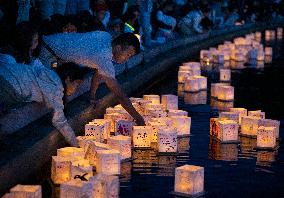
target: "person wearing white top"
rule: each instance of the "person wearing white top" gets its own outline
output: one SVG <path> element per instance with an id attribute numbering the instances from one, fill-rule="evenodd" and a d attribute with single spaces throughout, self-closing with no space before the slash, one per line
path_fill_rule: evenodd
<path id="1" fill-rule="evenodd" d="M 136 121 L 137 125 L 145 125 L 144 119 L 135 109 L 115 78 L 115 70 L 112 61 L 113 60 L 118 63 L 122 63 L 129 59 L 132 56 L 139 52 L 140 48 L 140 44 L 139 41 L 135 35 L 131 33 L 123 33 L 112 41 L 110 33 L 99 31 L 94 32 L 82 33 L 72 33 L 64 34 L 64 33 L 47 36 L 43 38 L 44 41 L 60 59 L 78 64 L 92 69 L 97 71 L 92 78 L 91 93 L 91 100 L 96 106 L 95 94 L 101 80 L 104 81 L 110 90 L 121 104 Z"/>

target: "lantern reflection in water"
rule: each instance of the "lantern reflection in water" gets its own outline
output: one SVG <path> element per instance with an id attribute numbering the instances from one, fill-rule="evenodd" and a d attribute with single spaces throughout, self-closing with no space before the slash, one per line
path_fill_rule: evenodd
<path id="1" fill-rule="evenodd" d="M 231 108 L 233 108 L 234 104 L 234 102 L 232 101 L 221 101 L 211 98 L 211 104 L 210 104 L 213 109 L 216 109 L 220 111 L 227 111 Z"/>
<path id="2" fill-rule="evenodd" d="M 152 168 L 156 167 L 156 166 L 158 163 L 158 157 L 156 151 L 152 150 L 146 150 L 137 149 L 133 150 L 133 159 L 134 159 L 132 164 L 133 168 L 133 172 L 141 172 L 145 173 L 152 174 Z"/>
<path id="3" fill-rule="evenodd" d="M 247 136 L 256 137 L 258 128 L 259 127 L 259 123 L 261 119 L 261 118 L 254 117 L 250 116 L 246 116 L 244 117 L 243 117 L 241 125 L 241 134 Z"/>
<path id="4" fill-rule="evenodd" d="M 202 167 L 190 165 L 183 165 L 185 166 L 177 167 L 175 170 L 175 184 L 174 191 L 177 193 L 181 193 L 185 195 L 190 195 L 192 196 L 197 195 L 204 192 L 204 168 Z"/>
<path id="5" fill-rule="evenodd" d="M 256 165 L 263 166 L 271 166 L 272 163 L 275 162 L 276 154 L 277 156 L 277 151 L 257 151 L 257 158 Z"/>
<path id="6" fill-rule="evenodd" d="M 190 93 L 188 92 L 184 93 L 184 102 L 187 104 L 196 105 L 203 104 L 207 104 L 207 91 L 199 91 L 201 92 L 194 93 Z"/>
<path id="7" fill-rule="evenodd" d="M 157 176 L 174 176 L 175 172 L 176 162 L 176 156 L 160 155 L 158 157 L 158 167 Z"/>
<path id="8" fill-rule="evenodd" d="M 239 158 L 250 159 L 254 159 L 256 156 L 256 149 L 255 149 L 257 144 L 256 141 L 256 139 L 248 137 L 240 136 L 240 149 Z"/>
<path id="9" fill-rule="evenodd" d="M 212 138 L 210 138 L 209 149 L 209 159 L 215 160 L 230 161 L 237 161 L 238 159 L 238 144 L 223 144 L 220 142 Z"/>
<path id="10" fill-rule="evenodd" d="M 186 138 L 179 138 L 178 141 L 178 153 L 188 153 L 190 147 L 189 142 L 190 144 L 190 138 L 188 137 L 184 137 Z"/>

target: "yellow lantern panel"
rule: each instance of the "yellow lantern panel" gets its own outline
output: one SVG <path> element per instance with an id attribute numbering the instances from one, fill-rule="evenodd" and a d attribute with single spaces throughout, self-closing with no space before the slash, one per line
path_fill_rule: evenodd
<path id="1" fill-rule="evenodd" d="M 96 173 L 101 173 L 109 175 L 119 175 L 120 173 L 120 155 L 119 151 L 115 150 L 111 149 L 113 150 L 99 150 L 98 149 L 97 154 Z"/>

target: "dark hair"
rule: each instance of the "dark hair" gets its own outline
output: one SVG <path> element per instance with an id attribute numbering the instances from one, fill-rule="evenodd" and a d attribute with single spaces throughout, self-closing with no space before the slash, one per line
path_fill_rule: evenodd
<path id="1" fill-rule="evenodd" d="M 64 88 L 64 95 L 63 102 L 65 106 L 67 97 L 66 90 L 66 85 L 65 81 L 69 76 L 70 81 L 72 82 L 76 80 L 83 80 L 86 74 L 90 73 L 92 70 L 88 68 L 84 67 L 82 67 L 72 62 L 66 62 L 68 63 L 64 63 L 56 68 L 55 70 L 61 80 L 62 83 Z"/>
<path id="2" fill-rule="evenodd" d="M 119 45 L 123 47 L 132 46 L 134 47 L 135 51 L 136 54 L 140 52 L 140 43 L 137 37 L 132 33 L 124 33 L 115 38 L 112 42 L 112 46 L 114 46 Z"/>
<path id="3" fill-rule="evenodd" d="M 29 52 L 32 44 L 33 38 L 38 32 L 36 28 L 29 22 L 20 22 L 16 27 L 13 35 L 14 39 L 12 42 L 12 47 L 14 48 L 15 52 L 16 53 L 14 55 L 18 63 L 30 63 L 30 56 Z"/>

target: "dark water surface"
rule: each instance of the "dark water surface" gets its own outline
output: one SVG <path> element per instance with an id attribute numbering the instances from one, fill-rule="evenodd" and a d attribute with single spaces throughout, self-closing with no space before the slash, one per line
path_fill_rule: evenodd
<path id="1" fill-rule="evenodd" d="M 233 198 L 256 197 L 279 198 L 284 197 L 284 131 L 283 127 L 284 113 L 284 54 L 282 51 L 282 42 L 273 42 L 268 44 L 274 46 L 274 59 L 272 64 L 266 65 L 262 68 L 252 66 L 232 71 L 232 80 L 231 84 L 235 87 L 235 97 L 234 106 L 248 108 L 248 110 L 255 110 L 260 109 L 266 112 L 266 118 L 281 120 L 280 136 L 283 140 L 279 142 L 279 148 L 275 151 L 271 152 L 265 151 L 256 151 L 256 139 L 240 137 L 241 144 L 221 144 L 210 139 L 209 132 L 209 118 L 218 116 L 218 110 L 210 106 L 210 93 L 204 93 L 200 95 L 208 102 L 203 105 L 192 105 L 184 103 L 184 98 L 180 97 L 179 108 L 187 111 L 192 118 L 191 137 L 180 139 L 178 144 L 179 154 L 176 156 L 157 156 L 154 150 L 138 150 L 134 151 L 133 155 L 136 159 L 131 163 L 122 164 L 121 193 L 121 198 L 143 198 L 148 197 L 159 198 L 176 197 L 167 194 L 174 189 L 174 173 L 175 167 L 187 164 L 202 166 L 205 168 L 205 191 L 208 193 L 203 197 L 210 198 Z M 152 94 L 177 94 L 177 68 L 175 67 L 162 81 L 145 91 L 145 93 Z M 217 82 L 219 75 L 216 73 L 209 72 L 209 82 Z M 187 95 L 191 100 L 194 96 Z M 208 90 L 211 86 L 208 82 Z"/>

